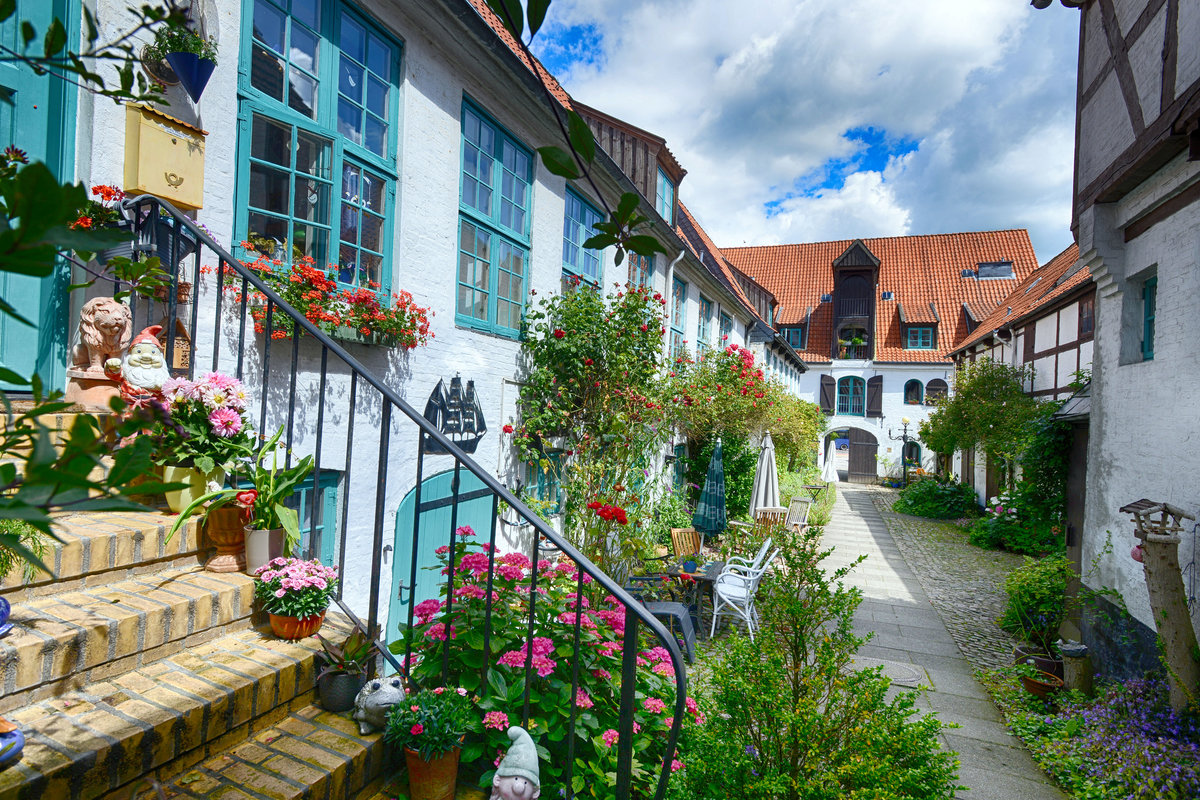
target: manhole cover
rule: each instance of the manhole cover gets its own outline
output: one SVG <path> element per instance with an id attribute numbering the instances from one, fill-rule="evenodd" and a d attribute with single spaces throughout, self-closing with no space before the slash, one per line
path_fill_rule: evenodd
<path id="1" fill-rule="evenodd" d="M 914 688 L 923 684 L 928 685 L 930 682 L 923 670 L 915 665 L 887 660 L 864 657 L 855 657 L 852 662 L 857 669 L 867 669 L 882 666 L 884 674 L 895 684 L 907 687 Z"/>

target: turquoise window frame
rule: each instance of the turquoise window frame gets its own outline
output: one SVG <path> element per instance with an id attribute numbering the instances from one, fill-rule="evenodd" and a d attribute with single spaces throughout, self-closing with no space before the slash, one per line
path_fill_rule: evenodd
<path id="1" fill-rule="evenodd" d="M 865 416 L 865 391 L 866 383 L 863 378 L 852 376 L 847 376 L 838 380 L 837 385 L 836 411 L 837 415 Z"/>
<path id="2" fill-rule="evenodd" d="M 932 327 L 924 326 L 926 327 L 910 327 L 907 331 L 907 349 L 933 349 L 934 336 Z"/>
<path id="3" fill-rule="evenodd" d="M 684 341 L 687 320 L 686 307 L 689 284 L 677 277 L 673 277 L 671 294 L 670 343 L 670 354 L 673 359 L 682 356 L 685 348 Z"/>
<path id="4" fill-rule="evenodd" d="M 637 287 L 651 288 L 654 274 L 654 263 L 652 257 L 642 256 L 635 253 L 627 253 L 628 265 L 628 283 Z"/>
<path id="5" fill-rule="evenodd" d="M 655 207 L 661 217 L 669 223 L 674 225 L 675 190 L 675 186 L 666 173 L 664 169 L 660 166 L 657 171 Z"/>
<path id="6" fill-rule="evenodd" d="M 593 285 L 599 285 L 602 280 L 602 261 L 600 251 L 584 248 L 583 243 L 594 234 L 593 226 L 602 220 L 602 214 L 578 193 L 568 188 L 565 199 L 564 218 L 563 271 Z"/>
<path id="7" fill-rule="evenodd" d="M 1142 289 L 1143 313 L 1143 335 L 1141 349 L 1143 360 L 1153 360 L 1156 317 L 1157 293 L 1157 275 L 1145 279 Z"/>
<path id="8" fill-rule="evenodd" d="M 698 352 L 707 347 L 711 347 L 712 319 L 714 307 L 713 302 L 700 293 L 699 298 L 699 316 L 697 332 L 697 350 Z"/>
<path id="9" fill-rule="evenodd" d="M 806 346 L 806 326 L 787 327 L 785 334 L 786 342 L 796 350 L 803 350 Z"/>
<path id="10" fill-rule="evenodd" d="M 719 345 L 722 349 L 727 346 L 727 342 L 733 331 L 733 319 L 729 314 L 722 312 L 719 316 L 719 332 L 720 341 Z"/>
<path id="11" fill-rule="evenodd" d="M 905 404 L 912 405 L 922 405 L 924 401 L 924 384 L 919 380 L 914 378 L 907 381 L 904 386 L 904 392 L 903 399 Z M 910 387 L 915 385 L 916 389 L 916 395 L 915 399 L 910 399 L 909 394 Z"/>
<path id="12" fill-rule="evenodd" d="M 355 282 L 342 281 L 342 270 L 331 265 L 340 263 L 343 167 L 350 165 L 371 171 L 383 180 L 384 208 L 380 250 L 365 249 L 380 258 L 378 290 L 382 302 L 389 303 L 392 287 L 392 241 L 396 215 L 397 159 L 400 81 L 404 53 L 403 42 L 344 0 L 321 0 L 316 29 L 289 11 L 296 0 L 243 0 L 242 15 L 251 23 L 243 26 L 238 69 L 238 124 L 235 229 L 239 240 L 249 239 L 250 200 L 253 120 L 256 114 L 269 121 L 292 128 L 290 175 L 287 212 L 254 210 L 287 222 L 288 234 L 284 255 L 291 261 L 297 227 L 311 224 L 329 231 L 324 262 L 315 265 L 331 274 L 342 287 L 360 287 L 361 270 L 356 269 Z M 343 52 L 340 44 L 342 25 L 347 20 L 363 29 L 374 41 L 387 46 L 387 133 L 382 156 L 338 132 L 339 69 Z M 293 108 L 287 101 L 288 81 L 284 81 L 285 100 L 280 100 L 252 85 L 253 55 L 255 42 L 253 21 L 256 4 L 284 13 L 284 47 L 289 53 L 272 52 L 285 63 L 285 70 L 292 69 L 294 29 L 297 24 L 317 37 L 317 58 L 315 68 L 303 71 L 317 79 L 315 117 Z M 295 168 L 298 139 L 301 132 L 331 141 L 330 160 L 326 171 L 329 189 L 328 213 L 323 222 L 299 218 L 295 201 L 297 172 Z M 362 252 L 361 236 L 356 233 L 353 249 Z"/>
<path id="13" fill-rule="evenodd" d="M 515 339 L 519 337 L 530 270 L 531 241 L 530 232 L 533 209 L 534 161 L 533 152 L 476 103 L 465 97 L 461 105 L 459 175 L 459 246 L 455 269 L 456 281 L 456 325 Z M 490 159 L 486 175 L 479 169 L 467 172 L 469 147 Z M 468 129 L 479 123 L 479 142 L 469 140 Z M 486 203 L 480 203 L 478 191 L 481 184 L 488 192 Z M 468 226 L 474 231 L 474 242 L 464 241 Z M 488 244 L 486 257 L 481 254 L 479 246 L 485 238 Z M 490 133 L 490 152 L 486 152 L 484 131 Z M 518 158 L 524 158 L 524 175 L 518 174 Z M 466 190 L 469 184 L 474 191 L 474 201 L 468 201 Z M 521 263 L 520 275 L 512 268 L 518 255 Z M 516 188 L 523 188 L 523 202 L 517 203 Z M 487 281 L 480 280 L 480 270 L 486 264 Z M 482 317 L 478 312 L 479 298 L 483 298 Z M 513 224 L 519 211 L 520 225 Z M 501 289 L 508 289 L 502 298 Z"/>

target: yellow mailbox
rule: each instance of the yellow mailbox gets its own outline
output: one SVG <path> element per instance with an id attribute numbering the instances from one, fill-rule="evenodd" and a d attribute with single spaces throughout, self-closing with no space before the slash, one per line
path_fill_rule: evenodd
<path id="1" fill-rule="evenodd" d="M 198 209 L 203 207 L 205 131 L 154 109 L 130 103 L 126 106 L 125 191 L 131 194 L 151 194 L 165 199 L 181 208 Z"/>

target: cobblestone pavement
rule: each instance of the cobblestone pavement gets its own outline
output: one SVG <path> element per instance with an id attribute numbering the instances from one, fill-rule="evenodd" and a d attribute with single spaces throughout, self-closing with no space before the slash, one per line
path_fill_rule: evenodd
<path id="1" fill-rule="evenodd" d="M 953 524 L 895 513 L 890 509 L 898 494 L 893 490 L 877 487 L 864 487 L 872 492 L 872 501 L 953 639 L 969 662 L 976 668 L 991 668 L 1012 663 L 1012 653 L 1016 642 L 994 622 L 1003 612 L 1006 600 L 1002 584 L 1007 574 L 1022 563 L 1022 557 L 1016 554 L 980 549 L 967 543 L 965 532 Z"/>
<path id="2" fill-rule="evenodd" d="M 1065 796 L 1050 782 L 1020 741 L 1007 730 L 998 711 L 973 675 L 974 668 L 993 662 L 1012 646 L 995 627 L 997 583 L 1012 563 L 1006 556 L 962 549 L 944 526 L 895 514 L 888 509 L 890 497 L 876 488 L 842 483 L 831 519 L 823 533 L 823 543 L 833 549 L 825 568 L 837 568 L 865 554 L 866 560 L 847 575 L 846 582 L 863 590 L 863 601 L 854 618 L 854 629 L 861 635 L 871 633 L 873 638 L 859 649 L 856 659 L 863 666 L 880 665 L 897 687 L 922 687 L 916 706 L 950 724 L 940 735 L 945 746 L 959 755 L 959 783 L 969 790 L 960 795 L 969 800 L 1064 800 Z"/>

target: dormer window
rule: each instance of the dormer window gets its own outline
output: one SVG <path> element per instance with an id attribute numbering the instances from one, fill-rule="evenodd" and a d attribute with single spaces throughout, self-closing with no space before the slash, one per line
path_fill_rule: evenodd
<path id="1" fill-rule="evenodd" d="M 978 279 L 1010 279 L 1014 277 L 1013 270 L 1013 261 L 1007 261 L 984 262 L 979 263 L 977 275 Z"/>
<path id="2" fill-rule="evenodd" d="M 662 218 L 672 225 L 674 224 L 675 185 L 660 166 L 657 173 L 656 204 L 656 209 Z"/>
<path id="3" fill-rule="evenodd" d="M 932 349 L 934 345 L 934 332 L 932 327 L 928 326 L 914 326 L 907 329 L 907 349 Z"/>
<path id="4" fill-rule="evenodd" d="M 784 331 L 786 340 L 790 346 L 797 350 L 801 350 L 805 349 L 805 328 L 801 326 L 786 328 Z"/>

